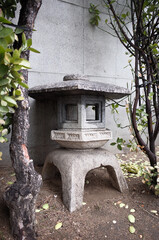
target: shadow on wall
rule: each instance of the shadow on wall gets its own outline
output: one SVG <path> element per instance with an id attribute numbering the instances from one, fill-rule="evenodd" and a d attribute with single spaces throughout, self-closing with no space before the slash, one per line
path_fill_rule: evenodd
<path id="1" fill-rule="evenodd" d="M 55 101 L 41 100 L 43 101 L 36 101 L 30 98 L 30 127 L 28 137 L 28 146 L 30 157 L 32 160 L 33 158 L 35 164 L 38 165 L 43 165 L 46 155 L 53 149 L 58 146 L 55 142 L 50 139 L 50 134 L 52 129 L 57 129 L 57 102 Z"/>

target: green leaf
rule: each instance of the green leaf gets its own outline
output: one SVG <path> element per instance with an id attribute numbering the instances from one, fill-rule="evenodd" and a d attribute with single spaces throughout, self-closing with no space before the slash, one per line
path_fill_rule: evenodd
<path id="1" fill-rule="evenodd" d="M 0 86 L 2 86 L 7 85 L 10 81 L 10 79 L 0 79 Z"/>
<path id="2" fill-rule="evenodd" d="M 26 37 L 24 33 L 22 33 L 22 42 L 25 46 L 26 42 Z"/>
<path id="3" fill-rule="evenodd" d="M 125 19 L 127 16 L 126 14 L 122 14 L 121 17 Z"/>
<path id="4" fill-rule="evenodd" d="M 10 181 L 6 183 L 9 185 L 12 185 L 14 183 Z"/>
<path id="5" fill-rule="evenodd" d="M 6 37 L 5 38 L 8 44 L 13 44 L 13 43 L 15 39 L 15 34 L 13 33 L 8 36 Z"/>
<path id="6" fill-rule="evenodd" d="M 49 204 L 45 204 L 41 207 L 45 210 L 48 210 L 49 208 Z"/>
<path id="7" fill-rule="evenodd" d="M 27 42 L 27 47 L 29 48 L 32 44 L 32 39 L 28 39 Z"/>
<path id="8" fill-rule="evenodd" d="M 14 31 L 10 28 L 3 28 L 0 32 L 0 38 L 4 38 L 12 34 L 13 32 Z"/>
<path id="9" fill-rule="evenodd" d="M 11 107 L 8 107 L 9 111 L 9 113 L 15 113 L 15 109 Z"/>
<path id="10" fill-rule="evenodd" d="M 148 96 L 148 99 L 151 100 L 153 99 L 154 92 L 150 92 Z"/>
<path id="11" fill-rule="evenodd" d="M 155 48 L 152 49 L 153 54 L 158 54 L 158 50 Z"/>
<path id="12" fill-rule="evenodd" d="M 20 51 L 16 49 L 15 49 L 13 53 L 13 58 L 15 59 L 20 58 Z"/>
<path id="13" fill-rule="evenodd" d="M 5 138 L 4 137 L 0 137 L 0 143 L 2 143 L 6 142 Z"/>
<path id="14" fill-rule="evenodd" d="M 19 82 L 19 86 L 20 85 L 25 88 L 28 89 L 29 88 L 27 84 L 23 82 Z"/>
<path id="15" fill-rule="evenodd" d="M 1 45 L 0 47 L 0 63 L 4 58 L 5 54 L 5 50 Z"/>
<path id="16" fill-rule="evenodd" d="M 7 106 L 8 105 L 6 101 L 2 100 L 1 101 L 1 106 Z"/>
<path id="17" fill-rule="evenodd" d="M 20 70 L 22 67 L 21 65 L 14 65 L 13 69 L 12 67 L 13 71 L 17 71 L 16 72 Z"/>
<path id="18" fill-rule="evenodd" d="M 7 118 L 5 121 L 5 126 L 8 126 L 12 123 L 11 118 Z"/>
<path id="19" fill-rule="evenodd" d="M 15 30 L 15 34 L 21 34 L 24 30 L 20 28 L 18 28 Z"/>
<path id="20" fill-rule="evenodd" d="M 21 65 L 27 68 L 30 68 L 30 62 L 25 59 L 21 59 L 21 62 L 20 60 L 19 65 Z"/>
<path id="21" fill-rule="evenodd" d="M 120 150 L 122 150 L 122 146 L 119 144 L 117 144 L 117 148 Z"/>
<path id="22" fill-rule="evenodd" d="M 118 137 L 117 139 L 117 143 L 123 143 L 123 139 Z"/>
<path id="23" fill-rule="evenodd" d="M 62 226 L 62 222 L 60 222 L 55 225 L 55 230 L 57 230 L 61 228 Z"/>
<path id="24" fill-rule="evenodd" d="M 143 127 L 142 125 L 138 125 L 137 127 L 138 131 L 142 131 Z"/>
<path id="25" fill-rule="evenodd" d="M 11 22 L 5 18 L 4 17 L 0 17 L 0 22 L 8 24 L 12 24 L 12 22 Z"/>
<path id="26" fill-rule="evenodd" d="M 4 75 L 6 75 L 8 71 L 8 67 L 2 64 L 0 66 L 0 77 L 4 77 Z"/>
<path id="27" fill-rule="evenodd" d="M 5 49 L 6 49 L 8 45 L 6 39 L 4 39 L 0 38 L 0 45 Z"/>
<path id="28" fill-rule="evenodd" d="M 109 144 L 113 146 L 116 145 L 116 142 L 112 142 L 113 143 Z"/>
<path id="29" fill-rule="evenodd" d="M 2 106 L 0 106 L 0 113 L 8 113 L 9 111 L 8 107 Z"/>
<path id="30" fill-rule="evenodd" d="M 20 96 L 16 98 L 16 102 L 17 100 L 20 101 L 24 100 L 24 97 Z"/>
<path id="31" fill-rule="evenodd" d="M 19 96 L 21 95 L 21 89 L 16 89 L 15 92 L 16 95 Z"/>
<path id="32" fill-rule="evenodd" d="M 132 144 L 127 144 L 126 146 L 129 148 L 131 148 Z"/>
<path id="33" fill-rule="evenodd" d="M 131 213 L 129 216 L 128 214 L 128 219 L 130 223 L 135 223 L 135 218 Z"/>
<path id="34" fill-rule="evenodd" d="M 33 48 L 29 48 L 29 50 L 36 53 L 41 53 L 39 51 Z"/>
<path id="35" fill-rule="evenodd" d="M 5 123 L 5 121 L 4 120 L 0 118 L 0 125 L 4 125 Z"/>
<path id="36" fill-rule="evenodd" d="M 3 129 L 1 134 L 2 136 L 2 137 L 8 134 L 8 129 Z"/>
<path id="37" fill-rule="evenodd" d="M 7 51 L 5 52 L 9 52 L 12 53 L 14 51 L 12 49 L 8 48 L 4 49 Z M 7 45 L 8 45 L 8 44 L 7 43 Z"/>
<path id="38" fill-rule="evenodd" d="M 4 62 L 6 65 L 10 64 L 11 58 L 11 54 L 6 52 L 5 53 Z"/>
<path id="39" fill-rule="evenodd" d="M 16 89 L 18 87 L 18 83 L 17 82 L 13 82 L 12 80 L 11 84 L 12 88 Z M 16 78 L 16 80 L 17 80 L 17 79 Z"/>
<path id="40" fill-rule="evenodd" d="M 18 57 L 19 58 L 12 58 L 12 63 L 15 65 L 17 65 L 21 63 L 22 61 L 22 59 Z"/>
<path id="41" fill-rule="evenodd" d="M 129 232 L 133 234 L 134 232 L 135 234 L 135 228 L 132 226 L 129 227 Z"/>
<path id="42" fill-rule="evenodd" d="M 22 76 L 22 74 L 17 72 L 14 68 L 16 65 L 12 68 L 11 72 L 12 76 L 17 79 L 17 83 L 19 78 L 20 80 Z"/>
<path id="43" fill-rule="evenodd" d="M 17 104 L 15 100 L 16 99 L 11 98 L 13 97 L 8 96 L 4 96 L 4 100 L 11 104 L 15 105 L 16 107 L 17 105 Z"/>

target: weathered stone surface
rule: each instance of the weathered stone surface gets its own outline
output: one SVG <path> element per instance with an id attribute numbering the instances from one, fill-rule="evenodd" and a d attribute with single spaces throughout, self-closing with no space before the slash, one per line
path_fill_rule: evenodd
<path id="1" fill-rule="evenodd" d="M 62 180 L 62 186 L 63 202 L 70 212 L 72 212 L 81 207 L 83 202 L 84 186 L 86 174 L 91 170 L 99 167 L 103 166 L 107 167 L 111 180 L 113 186 L 118 190 L 122 192 L 128 189 L 126 181 L 123 175 L 118 162 L 116 158 L 113 154 L 109 152 L 104 149 L 84 150 L 69 150 L 60 148 L 62 149 L 56 149 L 51 152 L 47 157 L 44 165 L 42 175 L 43 179 L 53 178 L 57 171 L 57 169 L 60 171 Z"/>
<path id="2" fill-rule="evenodd" d="M 107 141 L 112 138 L 112 134 L 111 131 L 106 130 L 92 131 L 94 130 L 80 131 L 74 131 L 71 129 L 69 130 L 52 130 L 51 133 L 51 139 L 56 141 L 58 143 L 63 147 L 77 149 L 87 149 L 98 148 L 104 146 Z"/>
<path id="3" fill-rule="evenodd" d="M 130 94 L 129 90 L 125 88 L 121 87 L 111 84 L 104 83 L 91 81 L 85 80 L 79 80 L 75 79 L 77 80 L 69 80 L 56 83 L 48 85 L 42 85 L 34 87 L 29 90 L 29 96 L 36 99 L 53 99 L 57 97 L 55 96 L 62 95 L 85 94 L 90 95 L 102 95 L 106 97 L 104 98 L 111 99 L 118 99 Z"/>
<path id="4" fill-rule="evenodd" d="M 84 80 L 89 81 L 87 77 L 83 75 L 75 74 L 71 74 L 73 75 L 68 75 L 64 76 L 63 81 L 77 80 Z"/>
<path id="5" fill-rule="evenodd" d="M 77 131 L 84 129 L 105 129 L 105 100 L 104 96 L 98 96 L 78 95 L 75 95 L 71 96 L 63 96 L 57 97 L 58 119 L 58 129 L 68 129 L 79 130 Z"/>

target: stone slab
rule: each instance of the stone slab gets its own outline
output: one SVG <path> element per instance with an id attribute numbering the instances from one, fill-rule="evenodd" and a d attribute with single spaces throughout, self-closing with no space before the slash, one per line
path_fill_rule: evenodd
<path id="1" fill-rule="evenodd" d="M 59 95 L 71 95 L 75 94 L 75 95 L 79 94 L 96 95 L 105 96 L 105 98 L 110 99 L 118 99 L 130 94 L 130 92 L 128 89 L 111 84 L 104 83 L 100 82 L 96 82 L 87 80 L 73 80 L 69 81 L 64 81 L 48 85 L 42 85 L 31 88 L 30 88 L 29 92 L 29 96 L 35 99 L 40 99 L 38 100 L 45 99 L 53 99 L 57 97 Z"/>
<path id="2" fill-rule="evenodd" d="M 64 129 L 65 130 L 52 130 L 51 133 L 51 139 L 56 141 L 56 142 L 60 144 L 60 146 L 67 148 L 76 149 L 89 149 L 98 148 L 104 146 L 107 141 L 111 139 L 112 139 L 112 132 L 107 130 L 101 130 L 94 131 L 96 130 L 78 131 L 73 131 L 72 129 L 68 130 Z"/>

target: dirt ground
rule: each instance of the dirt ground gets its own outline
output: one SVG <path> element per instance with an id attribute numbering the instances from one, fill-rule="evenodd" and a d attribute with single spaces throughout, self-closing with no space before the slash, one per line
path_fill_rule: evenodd
<path id="1" fill-rule="evenodd" d="M 150 240 L 159 240 L 159 198 L 153 195 L 143 183 L 141 177 L 130 177 L 126 178 L 130 190 L 126 193 L 120 193 L 112 187 L 106 169 L 100 168 L 89 172 L 86 177 L 83 204 L 82 208 L 72 213 L 69 212 L 62 203 L 62 193 L 60 177 L 53 181 L 51 180 L 44 181 L 44 182 L 37 200 L 36 226 L 37 236 L 37 240 L 117 240 L 135 240 L 139 239 Z M 2 197 L 5 190 L 14 180 L 13 172 L 12 168 L 0 168 L 0 240 L 12 240 L 9 222 L 9 212 L 3 201 Z M 127 161 L 135 161 L 139 159 L 145 160 L 145 156 L 140 152 L 136 153 L 118 154 L 118 158 Z M 135 223 L 130 223 L 128 219 L 128 214 L 133 214 L 135 218 Z M 135 233 L 130 233 L 128 228 L 132 225 L 135 229 Z M 63 226 L 56 230 L 55 226 L 59 223 Z M 43 208 L 44 204 L 49 207 L 46 211 Z M 41 168 L 37 166 L 37 171 L 41 172 Z M 132 208 L 136 212 L 130 213 Z M 123 202 L 125 205 L 121 208 Z M 152 210 L 158 211 L 153 213 Z"/>

